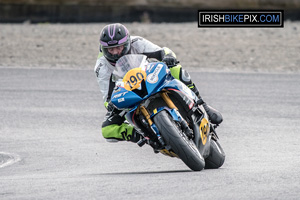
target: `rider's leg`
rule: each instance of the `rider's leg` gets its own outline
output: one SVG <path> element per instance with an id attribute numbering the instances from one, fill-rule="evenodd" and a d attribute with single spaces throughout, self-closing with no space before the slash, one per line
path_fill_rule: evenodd
<path id="1" fill-rule="evenodd" d="M 141 136 L 137 132 L 132 125 L 129 124 L 124 122 L 125 121 L 125 117 L 119 115 L 120 111 L 116 109 L 108 110 L 108 111 L 106 115 L 102 124 L 102 134 L 105 139 L 109 142 L 126 141 L 130 141 L 135 143 L 139 141 Z"/>

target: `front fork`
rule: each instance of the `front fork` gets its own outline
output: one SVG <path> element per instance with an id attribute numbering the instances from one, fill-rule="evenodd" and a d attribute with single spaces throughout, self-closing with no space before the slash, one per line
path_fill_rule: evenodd
<path id="1" fill-rule="evenodd" d="M 179 112 L 177 107 L 175 106 L 173 102 L 168 95 L 166 90 L 162 91 L 164 92 L 159 93 L 161 97 L 165 102 L 170 109 L 174 109 L 176 113 L 179 117 L 179 121 L 181 125 L 183 131 L 187 136 L 188 138 L 192 138 L 193 136 L 193 131 L 189 128 L 188 124 L 182 117 Z M 146 108 L 142 105 L 140 105 L 137 112 L 141 112 L 147 121 L 152 131 L 156 134 L 161 145 L 164 146 L 165 144 L 159 133 L 159 132 L 153 122 L 150 117 L 150 115 Z M 143 138 L 142 140 L 138 142 L 139 147 L 140 146 L 143 146 L 147 141 L 147 139 Z"/>
<path id="2" fill-rule="evenodd" d="M 161 146 L 165 146 L 165 144 L 160 134 L 159 133 L 159 132 L 154 124 L 150 117 L 150 115 L 146 108 L 144 106 L 140 106 L 138 109 L 138 113 L 140 111 L 142 114 L 146 119 L 148 123 L 148 124 L 155 135 L 156 135 L 159 142 Z M 146 143 L 147 143 L 148 140 L 149 142 L 149 138 L 145 138 L 145 137 L 143 138 L 139 141 L 136 143 L 141 147 Z M 156 146 L 155 143 L 154 145 Z"/>
<path id="3" fill-rule="evenodd" d="M 175 109 L 178 116 L 179 114 L 180 118 L 180 123 L 182 127 L 182 129 L 186 135 L 187 135 L 189 139 L 193 137 L 193 132 L 189 127 L 187 122 L 183 119 L 178 110 L 178 109 L 174 104 L 170 98 L 167 94 L 167 91 L 163 91 L 165 92 L 160 93 L 161 96 L 166 103 L 170 109 Z"/>

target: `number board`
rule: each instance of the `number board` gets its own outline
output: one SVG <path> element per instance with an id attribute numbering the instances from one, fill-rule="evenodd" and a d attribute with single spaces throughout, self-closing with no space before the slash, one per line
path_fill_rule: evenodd
<path id="1" fill-rule="evenodd" d="M 140 68 L 134 68 L 127 72 L 123 79 L 125 89 L 131 91 L 140 87 L 141 82 L 146 80 L 146 76 L 147 76 L 145 71 Z"/>
<path id="2" fill-rule="evenodd" d="M 200 131 L 200 135 L 202 140 L 202 144 L 205 145 L 207 141 L 207 137 L 209 132 L 209 124 L 206 118 L 203 118 L 201 121 L 201 123 L 199 127 Z"/>

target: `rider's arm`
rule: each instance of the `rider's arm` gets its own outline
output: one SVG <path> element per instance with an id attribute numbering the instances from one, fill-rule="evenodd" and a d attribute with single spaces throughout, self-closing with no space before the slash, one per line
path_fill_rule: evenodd
<path id="1" fill-rule="evenodd" d="M 111 75 L 113 71 L 113 67 L 108 66 L 110 65 L 105 59 L 103 56 L 99 55 L 95 66 L 94 71 L 96 75 L 98 84 L 103 97 L 103 101 L 106 107 L 107 102 L 110 97 L 109 92 L 111 87 L 113 87 L 111 84 L 112 80 L 111 79 Z M 111 90 L 112 92 L 112 89 Z"/>
<path id="2" fill-rule="evenodd" d="M 165 56 L 171 56 L 175 58 L 176 58 L 176 56 L 174 52 L 170 49 L 166 47 L 164 47 L 162 48 L 146 39 L 138 36 L 132 36 L 132 44 L 131 42 L 132 48 L 132 53 L 135 53 L 139 54 L 140 53 L 145 55 L 149 58 L 154 58 L 160 61 L 162 61 L 163 60 Z"/>

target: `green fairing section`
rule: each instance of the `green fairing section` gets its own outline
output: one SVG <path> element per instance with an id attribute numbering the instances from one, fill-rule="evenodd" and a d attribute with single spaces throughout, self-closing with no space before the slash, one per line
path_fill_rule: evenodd
<path id="1" fill-rule="evenodd" d="M 170 69 L 172 75 L 175 79 L 180 80 L 180 70 L 182 66 L 180 65 L 176 65 L 178 66 L 175 66 L 171 68 Z"/>
<path id="2" fill-rule="evenodd" d="M 124 124 L 119 125 L 115 124 L 110 125 L 102 128 L 102 133 L 103 137 L 108 139 L 109 138 L 113 138 L 121 140 L 127 140 L 127 141 L 131 139 L 133 128 L 134 127 L 128 124 L 122 123 Z"/>

